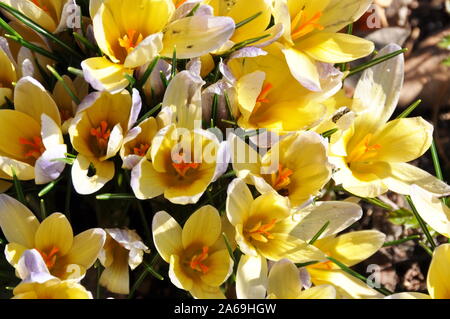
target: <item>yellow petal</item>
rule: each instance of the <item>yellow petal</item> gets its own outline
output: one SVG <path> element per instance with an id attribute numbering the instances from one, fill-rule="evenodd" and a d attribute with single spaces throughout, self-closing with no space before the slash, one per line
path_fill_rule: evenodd
<path id="1" fill-rule="evenodd" d="M 67 254 L 70 250 L 72 246 L 73 242 L 73 231 L 71 226 L 69 222 L 66 217 L 62 214 L 58 213 L 54 213 L 45 219 L 41 224 L 37 230 L 35 236 L 35 247 L 41 251 L 45 252 L 57 248 L 59 249 L 58 253 L 63 256 Z"/>
<path id="2" fill-rule="evenodd" d="M 314 287 L 310 288 L 303 291 L 299 294 L 297 299 L 336 299 L 336 290 L 333 286 L 329 285 L 321 285 Z"/>
<path id="3" fill-rule="evenodd" d="M 194 285 L 194 281 L 188 276 L 186 274 L 183 269 L 180 258 L 178 255 L 171 255 L 170 258 L 169 277 L 174 285 L 180 289 L 188 290 L 192 289 Z"/>
<path id="4" fill-rule="evenodd" d="M 445 205 L 442 200 L 435 196 L 433 194 L 422 189 L 416 185 L 412 185 L 411 197 L 420 215 L 425 221 L 429 225 L 436 231 L 442 235 L 450 238 L 450 208 Z"/>
<path id="5" fill-rule="evenodd" d="M 202 56 L 218 49 L 230 39 L 234 31 L 234 21 L 228 17 L 214 17 L 203 15 L 197 15 L 180 19 L 173 22 L 165 29 L 163 41 L 163 49 L 160 54 L 164 56 L 172 56 L 174 49 L 176 48 L 177 58 L 186 59 Z"/>
<path id="6" fill-rule="evenodd" d="M 386 124 L 384 127 L 380 128 L 380 132 L 373 137 L 373 143 L 381 146 L 381 148 L 377 151 L 376 160 L 390 162 L 409 162 L 416 159 L 424 154 L 431 146 L 433 135 L 433 126 L 422 118 L 418 117 L 416 118 L 406 118 L 394 120 Z"/>
<path id="7" fill-rule="evenodd" d="M 44 114 L 48 115 L 59 127 L 61 124 L 60 114 L 56 104 L 52 97 L 40 83 L 31 77 L 23 77 L 16 85 L 14 95 L 14 102 L 16 110 L 29 115 L 37 122 L 41 124 L 41 115 Z M 30 95 L 32 95 L 33 99 L 30 99 Z"/>
<path id="8" fill-rule="evenodd" d="M 301 40 L 298 46 L 302 51 L 306 52 L 309 56 L 318 61 L 328 63 L 346 63 L 366 56 L 373 52 L 374 48 L 374 44 L 371 42 L 352 35 L 341 33 L 332 33 L 320 32 L 311 36 Z"/>
<path id="9" fill-rule="evenodd" d="M 210 286 L 214 287 L 218 287 L 223 284 L 226 280 L 231 274 L 233 270 L 233 261 L 231 258 L 227 249 L 223 249 L 215 252 L 211 254 L 205 262 L 205 264 L 209 269 L 207 273 L 201 276 L 202 282 Z"/>
<path id="10" fill-rule="evenodd" d="M 384 244 L 386 236 L 381 232 L 374 230 L 368 230 L 366 231 L 357 231 L 348 233 L 335 237 L 328 237 L 317 241 L 314 245 L 323 251 L 327 253 L 327 255 L 336 259 L 350 267 L 355 265 L 367 259 L 377 252 Z"/>
<path id="11" fill-rule="evenodd" d="M 243 180 L 239 179 L 234 179 L 231 183 L 228 188 L 228 194 L 226 204 L 227 215 L 232 225 L 242 224 L 248 217 L 250 213 L 251 205 L 253 201 L 253 197 L 248 187 Z"/>
<path id="12" fill-rule="evenodd" d="M 79 154 L 76 159 L 73 165 L 71 174 L 74 188 L 80 194 L 92 194 L 96 192 L 102 188 L 108 182 L 113 179 L 115 171 L 114 164 L 112 161 L 107 161 L 101 162 L 94 158 L 89 158 Z M 90 168 L 92 164 L 95 169 L 95 173 L 93 175 Z"/>
<path id="13" fill-rule="evenodd" d="M 19 244 L 28 248 L 34 247 L 35 240 L 34 239 L 35 234 L 39 226 L 39 222 L 30 210 L 18 201 L 4 194 L 0 194 L 0 226 L 8 242 Z"/>
<path id="14" fill-rule="evenodd" d="M 305 242 L 292 236 L 285 234 L 276 233 L 271 235 L 275 238 L 269 240 L 266 244 L 258 244 L 257 248 L 259 253 L 268 259 L 274 261 L 278 261 L 285 258 L 295 263 L 304 263 L 312 261 L 320 261 L 325 260 L 325 255 L 320 250 L 313 246 L 309 245 Z"/>
<path id="15" fill-rule="evenodd" d="M 378 298 L 382 298 L 382 295 L 362 281 L 357 279 L 341 270 L 334 270 L 316 269 L 308 267 L 308 272 L 310 273 L 312 281 L 315 285 L 329 284 L 335 287 L 337 291 L 340 298 L 349 299 L 361 299 Z"/>
<path id="16" fill-rule="evenodd" d="M 200 281 L 201 282 L 195 282 L 191 289 L 189 291 L 194 298 L 199 299 L 226 299 L 220 288 L 210 286 Z"/>
<path id="17" fill-rule="evenodd" d="M 12 185 L 13 184 L 2 180 L 0 180 L 0 193 L 3 193 L 7 191 Z"/>
<path id="18" fill-rule="evenodd" d="M 302 288 L 302 284 L 298 268 L 291 262 L 287 260 L 282 260 L 272 265 L 268 278 L 268 284 L 267 293 L 275 295 L 279 299 L 297 299 L 301 292 Z"/>
<path id="19" fill-rule="evenodd" d="M 13 63 L 8 56 L 6 52 L 2 49 L 0 49 L 0 68 L 2 71 L 0 76 L 0 80 L 2 84 L 2 86 L 6 86 L 6 87 L 11 89 L 12 87 L 12 82 L 16 82 L 17 80 L 16 70 L 14 65 Z M 7 101 L 4 101 L 0 100 L 0 103 L 2 104 Z"/>
<path id="20" fill-rule="evenodd" d="M 325 27 L 325 31 L 330 32 L 337 32 L 346 26 L 358 20 L 363 14 L 367 12 L 369 8 L 372 4 L 372 0 L 359 0 L 349 1 L 331 0 L 329 5 L 323 10 L 323 14 L 320 20 L 320 24 Z"/>
<path id="21" fill-rule="evenodd" d="M 31 1 L 23 0 L 2 0 L 2 2 L 14 8 L 39 25 L 50 32 L 54 32 L 57 27 L 57 21 L 54 20 L 51 15 Z"/>
<path id="22" fill-rule="evenodd" d="M 261 256 L 257 256 L 255 257 L 247 255 L 242 255 L 239 262 L 236 277 L 236 293 L 238 299 L 261 299 L 265 298 L 266 294 L 267 276 L 268 272 L 267 267 L 267 262 L 265 258 Z"/>
<path id="23" fill-rule="evenodd" d="M 182 232 L 182 239 L 183 247 L 186 249 L 193 245 L 212 247 L 219 238 L 221 230 L 221 220 L 218 211 L 212 206 L 208 205 L 201 208 L 189 217 L 184 226 Z"/>
<path id="24" fill-rule="evenodd" d="M 435 249 L 428 273 L 427 280 L 428 291 L 433 299 L 450 299 L 450 273 L 448 270 L 448 266 L 450 262 L 450 244 L 444 244 Z"/>
<path id="25" fill-rule="evenodd" d="M 321 85 L 319 76 L 319 72 L 316 65 L 316 62 L 302 51 L 294 48 L 289 48 L 282 50 L 285 56 L 291 72 L 292 76 L 301 84 L 306 88 L 312 91 L 321 91 Z"/>
<path id="26" fill-rule="evenodd" d="M 290 210 L 289 199 L 277 193 L 273 191 L 264 194 L 255 199 L 251 204 L 250 214 L 247 218 L 258 217 L 262 219 L 265 218 L 269 221 L 275 219 L 279 221 L 286 218 L 290 216 Z"/>
<path id="27" fill-rule="evenodd" d="M 81 64 L 86 81 L 95 89 L 99 91 L 107 91 L 114 94 L 124 90 L 129 85 L 129 81 L 125 77 L 126 73 L 132 77 L 133 71 L 124 67 L 123 65 L 114 63 L 103 57 L 97 57 L 84 60 Z"/>
<path id="28" fill-rule="evenodd" d="M 261 157 L 256 150 L 251 147 L 242 139 L 236 135 L 232 135 L 230 143 L 231 147 L 231 154 L 233 169 L 235 170 L 238 177 L 244 179 L 248 183 L 251 179 L 247 178 L 248 174 L 260 175 L 261 171 Z"/>
<path id="29" fill-rule="evenodd" d="M 15 268 L 18 264 L 20 259 L 25 251 L 31 248 L 33 246 L 30 246 L 26 247 L 16 243 L 11 243 L 5 246 L 5 256 L 7 261 Z"/>
<path id="30" fill-rule="evenodd" d="M 105 242 L 106 237 L 106 233 L 102 229 L 98 228 L 88 230 L 75 236 L 73 240 L 73 245 L 68 253 L 65 257 L 68 264 L 75 264 L 80 265 L 87 269 L 91 268 L 96 260 Z"/>
<path id="31" fill-rule="evenodd" d="M 156 213 L 153 219 L 152 226 L 153 240 L 156 248 L 161 257 L 168 263 L 170 263 L 170 255 L 178 255 L 181 250 L 183 249 L 181 237 L 182 230 L 179 224 L 169 215 L 164 211 Z"/>
<path id="32" fill-rule="evenodd" d="M 240 111 L 244 121 L 249 121 L 250 116 L 251 116 L 256 105 L 257 100 L 261 92 L 266 77 L 265 72 L 257 71 L 252 73 L 244 75 L 240 78 L 237 83 L 237 90 L 239 106 Z"/>

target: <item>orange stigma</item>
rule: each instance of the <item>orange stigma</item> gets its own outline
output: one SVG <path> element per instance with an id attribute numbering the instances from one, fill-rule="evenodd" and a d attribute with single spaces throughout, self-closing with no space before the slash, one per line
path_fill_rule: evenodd
<path id="1" fill-rule="evenodd" d="M 290 178 L 294 173 L 293 171 L 287 168 L 283 168 L 283 167 L 280 163 L 278 169 L 277 173 L 272 173 L 271 176 L 271 180 L 273 188 L 277 191 L 279 191 L 286 188 L 290 183 L 291 182 Z"/>
<path id="2" fill-rule="evenodd" d="M 191 169 L 199 169 L 197 168 L 201 165 L 198 163 L 187 163 L 185 162 L 183 157 L 183 153 L 181 153 L 177 155 L 177 159 L 174 160 L 176 161 L 173 161 L 172 165 L 176 171 L 180 176 L 185 177 L 186 173 Z"/>
<path id="3" fill-rule="evenodd" d="M 59 252 L 59 248 L 55 247 L 53 247 L 48 254 L 44 252 L 37 249 L 37 250 L 41 255 L 48 269 L 52 269 L 54 266 L 56 262 L 57 254 Z"/>
<path id="4" fill-rule="evenodd" d="M 135 47 L 139 45 L 139 43 L 143 41 L 143 36 L 140 32 L 138 35 L 136 30 L 128 30 L 127 34 L 118 40 L 121 47 L 125 48 L 128 54 L 129 54 L 133 51 Z"/>
<path id="5" fill-rule="evenodd" d="M 186 2 L 188 0 L 180 0 L 178 1 L 177 2 L 175 6 L 177 7 L 175 8 L 178 8 Z"/>
<path id="6" fill-rule="evenodd" d="M 41 137 L 36 136 L 30 139 L 20 138 L 19 141 L 20 144 L 26 146 L 26 150 L 24 156 L 28 158 L 32 158 L 37 159 L 45 152 L 45 148 L 43 144 L 42 139 Z"/>
<path id="7" fill-rule="evenodd" d="M 347 163 L 358 162 L 363 162 L 368 161 L 374 158 L 377 154 L 377 152 L 383 147 L 379 144 L 375 144 L 371 145 L 371 140 L 373 136 L 373 134 L 369 134 L 364 137 L 364 138 L 350 153 L 348 157 L 347 158 Z"/>
<path id="8" fill-rule="evenodd" d="M 201 272 L 205 274 L 209 271 L 209 267 L 207 266 L 203 263 L 208 257 L 209 247 L 205 246 L 204 246 L 202 250 L 201 254 L 193 256 L 190 262 L 190 267 L 194 270 Z"/>
<path id="9" fill-rule="evenodd" d="M 146 156 L 147 152 L 150 147 L 150 145 L 148 144 L 140 144 L 140 146 L 138 147 L 134 147 L 133 149 L 134 155 L 138 155 L 138 156 L 142 157 Z"/>
<path id="10" fill-rule="evenodd" d="M 274 236 L 269 232 L 275 227 L 277 219 L 273 219 L 270 223 L 266 224 L 262 224 L 262 222 L 261 221 L 257 223 L 254 227 L 246 231 L 247 235 L 252 239 L 265 243 L 267 243 L 269 239 L 274 239 Z"/>
<path id="11" fill-rule="evenodd" d="M 41 5 L 41 4 L 39 0 L 31 0 L 33 3 L 44 11 L 47 12 L 49 11 L 47 7 L 45 5 Z"/>
<path id="12" fill-rule="evenodd" d="M 322 15 L 320 11 L 316 13 L 309 19 L 304 15 L 304 10 L 300 10 L 300 11 L 292 21 L 291 36 L 294 41 L 308 34 L 316 29 L 321 31 L 325 28 L 322 25 L 318 23 Z"/>
<path id="13" fill-rule="evenodd" d="M 98 147 L 101 152 L 105 151 L 107 147 L 111 132 L 111 131 L 108 127 L 108 123 L 105 121 L 101 121 L 99 127 L 95 128 L 91 128 L 90 132 L 92 136 L 96 138 L 97 143 Z"/>

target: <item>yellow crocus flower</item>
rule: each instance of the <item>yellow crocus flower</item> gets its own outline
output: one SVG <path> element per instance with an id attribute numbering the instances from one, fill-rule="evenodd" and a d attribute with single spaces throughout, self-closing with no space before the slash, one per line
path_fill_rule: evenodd
<path id="1" fill-rule="evenodd" d="M 336 166 L 337 170 L 333 177 L 337 185 L 341 184 L 347 191 L 362 197 L 375 197 L 390 190 L 402 194 L 410 194 L 410 185 L 416 184 L 423 188 L 436 194 L 442 194 L 450 192 L 450 187 L 423 170 L 406 163 L 416 159 L 424 154 L 430 147 L 432 142 L 433 126 L 421 117 L 396 119 L 389 121 L 397 105 L 404 77 L 404 56 L 399 56 L 366 71 L 358 83 L 354 96 L 355 104 L 363 105 L 365 110 L 359 114 L 350 128 L 332 138 L 330 162 Z M 390 45 L 380 51 L 380 56 L 396 51 L 401 48 L 397 45 Z"/>
<path id="2" fill-rule="evenodd" d="M 233 261 L 230 256 L 221 235 L 222 231 L 221 219 L 217 210 L 211 206 L 204 206 L 191 215 L 182 229 L 175 219 L 165 212 L 159 212 L 154 216 L 152 226 L 154 243 L 161 257 L 170 265 L 169 276 L 173 284 L 179 288 L 189 291 L 196 299 L 221 299 L 226 298 L 219 288 L 231 274 L 233 269 Z"/>
<path id="3" fill-rule="evenodd" d="M 97 90 L 116 93 L 124 89 L 129 84 L 125 74 L 132 75 L 134 70 L 150 62 L 158 55 L 171 56 L 176 48 L 177 57 L 181 59 L 187 59 L 204 55 L 221 47 L 230 37 L 234 30 L 234 21 L 227 17 L 214 17 L 210 15 L 202 14 L 184 17 L 178 19 L 173 2 L 169 0 L 131 0 L 125 2 L 121 0 L 104 0 L 91 6 L 94 34 L 100 48 L 106 56 L 90 58 L 82 62 L 82 66 L 86 80 Z"/>
<path id="4" fill-rule="evenodd" d="M 38 251 L 34 249 L 25 251 L 19 261 L 17 269 L 17 272 L 22 281 L 19 285 L 15 287 L 13 291 L 14 299 L 92 299 L 92 294 L 88 291 L 82 285 L 70 280 L 63 281 L 51 275 L 44 260 Z"/>
<path id="5" fill-rule="evenodd" d="M 129 294 L 129 268 L 132 270 L 136 269 L 142 262 L 144 253 L 148 253 L 150 252 L 147 246 L 143 243 L 141 238 L 135 231 L 127 229 L 105 229 L 107 236 L 105 244 L 99 255 L 99 260 L 105 268 L 99 280 L 100 284 L 105 287 L 111 292 L 119 294 Z"/>
<path id="6" fill-rule="evenodd" d="M 428 271 L 427 280 L 427 286 L 429 295 L 421 293 L 413 293 L 415 292 L 393 294 L 385 299 L 450 299 L 450 274 L 448 270 L 450 263 L 450 244 L 443 244 L 435 249 L 433 253 L 433 257 Z"/>
<path id="7" fill-rule="evenodd" d="M 231 151 L 233 167 L 238 177 L 242 178 L 249 184 L 254 184 L 260 193 L 275 191 L 288 198 L 294 208 L 300 206 L 318 194 L 331 177 L 331 167 L 327 160 L 328 142 L 316 133 L 310 132 L 298 132 L 283 138 L 273 146 L 263 157 L 239 137 L 234 136 L 231 141 L 232 147 Z"/>
<path id="8" fill-rule="evenodd" d="M 48 31 L 54 33 L 58 33 L 68 28 L 68 21 L 69 15 L 74 12 L 69 8 L 77 6 L 74 0 L 2 0 L 0 1 L 14 8 L 41 26 Z"/>
<path id="9" fill-rule="evenodd" d="M 111 160 L 121 149 L 124 137 L 132 127 L 136 121 L 141 108 L 141 100 L 138 91 L 134 89 L 132 95 L 127 91 L 112 95 L 106 92 L 94 92 L 87 96 L 81 103 L 69 129 L 70 136 L 73 147 L 79 153 L 72 167 L 72 179 L 75 190 L 80 194 L 92 194 L 99 190 L 109 181 L 114 177 L 115 168 L 114 164 Z"/>
<path id="10" fill-rule="evenodd" d="M 248 187 L 242 179 L 235 179 L 230 185 L 228 189 L 228 195 L 226 206 L 227 215 L 229 220 L 236 230 L 236 241 L 240 249 L 244 254 L 252 256 L 262 256 L 272 261 L 278 261 L 285 258 L 297 263 L 315 260 L 324 260 L 325 257 L 320 250 L 310 245 L 306 242 L 291 234 L 292 229 L 295 227 L 291 214 L 291 210 L 288 199 L 275 192 L 268 192 L 254 199 Z"/>
<path id="11" fill-rule="evenodd" d="M 283 43 L 284 47 L 283 52 L 293 77 L 306 88 L 313 91 L 322 91 L 317 63 L 320 62 L 333 64 L 349 62 L 368 55 L 374 50 L 374 43 L 348 34 L 338 32 L 347 25 L 358 20 L 360 16 L 368 10 L 372 0 L 320 0 L 275 0 L 273 12 L 276 23 L 282 23 L 284 27 Z"/>
<path id="12" fill-rule="evenodd" d="M 351 267 L 367 259 L 378 251 L 383 245 L 385 241 L 385 235 L 378 231 L 371 230 L 365 231 L 357 231 L 338 236 L 327 236 L 317 241 L 314 245 L 326 254 L 327 256 L 332 257 L 349 267 Z M 346 299 L 350 298 L 354 299 L 365 298 L 378 298 L 382 295 L 367 284 L 353 277 L 342 270 L 331 261 L 315 264 L 306 267 L 312 282 L 316 285 L 320 285 L 327 284 L 332 285 L 336 288 L 338 297 Z"/>
<path id="13" fill-rule="evenodd" d="M 35 180 L 36 184 L 45 184 L 58 178 L 64 169 L 65 164 L 54 160 L 65 157 L 67 147 L 64 142 L 60 126 L 61 122 L 60 115 L 56 104 L 51 96 L 39 82 L 30 77 L 25 77 L 17 82 L 14 92 L 14 110 L 0 109 L 0 169 L 9 179 L 13 179 L 13 169 L 19 180 Z"/>
<path id="14" fill-rule="evenodd" d="M 237 118 L 239 126 L 248 129 L 264 128 L 273 131 L 284 132 L 308 129 L 318 124 L 326 114 L 327 108 L 324 102 L 342 87 L 342 74 L 331 66 L 321 64 L 321 83 L 323 91 L 319 93 L 310 91 L 298 83 L 290 73 L 283 54 L 283 45 L 277 42 L 263 49 L 269 54 L 250 58 L 233 59 L 227 64 L 235 80 L 234 86 L 236 91 L 238 108 L 240 114 Z"/>
<path id="15" fill-rule="evenodd" d="M 68 279 L 75 280 L 83 278 L 87 270 L 94 264 L 105 241 L 106 235 L 102 229 L 91 229 L 79 234 L 74 237 L 72 228 L 69 222 L 65 216 L 59 213 L 55 213 L 46 218 L 41 224 L 32 212 L 22 204 L 16 200 L 4 194 L 0 194 L 0 226 L 9 244 L 6 245 L 5 251 L 6 259 L 12 266 L 17 267 L 20 258 L 26 250 L 35 249 L 40 253 L 47 267 L 52 275 L 63 280 Z"/>

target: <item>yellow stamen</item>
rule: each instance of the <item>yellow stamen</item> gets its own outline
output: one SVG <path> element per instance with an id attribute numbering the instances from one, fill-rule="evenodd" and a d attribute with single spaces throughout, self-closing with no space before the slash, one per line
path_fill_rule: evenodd
<path id="1" fill-rule="evenodd" d="M 180 176 L 185 177 L 186 173 L 191 169 L 198 169 L 200 165 L 199 163 L 187 163 L 185 162 L 183 157 L 183 153 L 179 153 L 181 154 L 178 154 L 176 159 L 173 161 L 172 165 L 176 171 Z"/>
<path id="2" fill-rule="evenodd" d="M 26 150 L 24 156 L 28 158 L 32 158 L 37 159 L 45 152 L 45 148 L 42 141 L 41 137 L 35 136 L 30 139 L 20 138 L 19 139 L 19 143 L 22 145 L 26 146 Z"/>
<path id="3" fill-rule="evenodd" d="M 284 167 L 280 164 L 277 172 L 271 174 L 271 180 L 273 188 L 277 191 L 283 190 L 284 189 L 289 185 L 291 181 L 290 178 L 294 173 L 293 171 L 287 168 L 282 168 Z"/>
<path id="4" fill-rule="evenodd" d="M 250 229 L 246 230 L 247 236 L 248 236 L 252 239 L 265 243 L 267 243 L 269 239 L 274 239 L 274 236 L 269 232 L 275 227 L 277 220 L 273 219 L 270 223 L 266 224 L 262 224 L 261 220 L 260 222 L 259 222 Z"/>
<path id="5" fill-rule="evenodd" d="M 204 246 L 201 253 L 199 255 L 195 255 L 191 258 L 190 265 L 191 269 L 201 272 L 205 274 L 209 271 L 209 267 L 204 264 L 203 262 L 209 257 L 208 253 L 209 251 L 209 247 L 205 246 Z"/>
<path id="6" fill-rule="evenodd" d="M 44 261 L 46 264 L 48 269 L 52 269 L 54 266 L 56 262 L 57 254 L 59 252 L 59 248 L 55 247 L 53 247 L 48 254 L 44 252 L 37 249 L 37 250 L 41 255 L 43 257 Z"/>
<path id="7" fill-rule="evenodd" d="M 294 41 L 308 34 L 316 29 L 321 31 L 325 28 L 322 25 L 318 23 L 322 15 L 320 11 L 316 13 L 308 20 L 305 14 L 304 15 L 304 10 L 300 10 L 299 12 L 292 21 L 291 36 Z"/>
<path id="8" fill-rule="evenodd" d="M 364 139 L 352 150 L 347 158 L 347 163 L 359 162 L 363 162 L 368 161 L 374 158 L 375 157 L 382 146 L 378 144 L 371 145 L 370 143 L 372 138 L 373 138 L 373 134 L 369 134 L 364 137 Z"/>
<path id="9" fill-rule="evenodd" d="M 134 49 L 134 48 L 138 46 L 141 41 L 142 43 L 143 37 L 143 36 L 140 32 L 138 35 L 136 30 L 128 30 L 127 34 L 123 36 L 124 37 L 118 39 L 119 43 L 120 46 L 124 48 L 127 52 L 129 55 Z"/>
<path id="10" fill-rule="evenodd" d="M 148 144 L 140 144 L 140 146 L 139 147 L 135 147 L 133 148 L 134 154 L 139 156 L 144 157 L 147 153 L 147 152 L 150 147 L 150 145 Z"/>

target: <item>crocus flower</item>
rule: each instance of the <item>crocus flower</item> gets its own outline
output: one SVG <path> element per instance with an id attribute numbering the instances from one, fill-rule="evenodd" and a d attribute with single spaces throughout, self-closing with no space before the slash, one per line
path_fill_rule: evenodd
<path id="1" fill-rule="evenodd" d="M 51 275 L 44 260 L 38 251 L 34 249 L 25 251 L 23 255 L 19 261 L 17 271 L 22 280 L 20 284 L 14 288 L 13 292 L 14 296 L 13 299 L 92 299 L 92 294 L 84 287 L 79 283 L 71 281 L 63 281 L 58 278 Z"/>
<path id="2" fill-rule="evenodd" d="M 140 237 L 135 231 L 127 229 L 104 229 L 108 235 L 104 246 L 100 254 L 99 259 L 102 264 L 105 268 L 100 278 L 100 284 L 105 287 L 111 292 L 119 294 L 129 294 L 129 267 L 132 271 L 142 263 L 144 253 L 149 253 L 149 249 L 142 241 Z"/>
<path id="3" fill-rule="evenodd" d="M 72 179 L 75 190 L 80 194 L 92 194 L 99 190 L 109 181 L 114 177 L 115 169 L 114 164 L 111 160 L 120 150 L 122 146 L 124 137 L 133 126 L 137 119 L 141 108 L 141 100 L 138 91 L 133 89 L 133 96 L 126 91 L 113 95 L 107 92 L 94 92 L 87 96 L 81 103 L 69 129 L 70 138 L 73 146 L 79 153 L 72 167 Z"/>
<path id="4" fill-rule="evenodd" d="M 390 190 L 402 194 L 410 194 L 410 185 L 416 184 L 425 189 L 436 194 L 442 194 L 450 192 L 450 187 L 428 173 L 408 163 L 423 155 L 431 147 L 433 132 L 433 126 L 421 117 L 396 119 L 389 121 L 396 107 L 399 98 L 404 76 L 404 56 L 399 56 L 366 71 L 358 83 L 354 97 L 355 103 L 364 105 L 365 111 L 359 114 L 350 128 L 332 140 L 330 162 L 335 165 L 337 169 L 333 177 L 336 183 L 342 185 L 346 190 L 361 197 L 375 197 Z M 380 56 L 391 53 L 400 49 L 399 45 L 390 45 L 380 51 Z"/>
<path id="5" fill-rule="evenodd" d="M 170 265 L 169 276 L 173 284 L 179 288 L 189 291 L 195 298 L 204 299 L 221 299 L 225 298 L 219 287 L 223 284 L 232 273 L 233 263 L 221 235 L 222 231 L 221 219 L 217 210 L 211 206 L 206 206 L 201 208 L 189 217 L 183 228 L 167 212 L 159 212 L 154 217 L 152 226 L 154 243 L 161 257 Z"/>
<path id="6" fill-rule="evenodd" d="M 171 56 L 176 48 L 177 58 L 186 59 L 201 56 L 221 47 L 230 37 L 234 30 L 234 23 L 232 19 L 227 17 L 216 17 L 206 14 L 198 14 L 173 20 L 175 8 L 172 0 L 133 0 L 125 2 L 121 0 L 105 0 L 91 7 L 91 12 L 95 37 L 100 48 L 106 56 L 90 58 L 82 62 L 82 66 L 86 80 L 97 90 L 116 93 L 122 90 L 129 84 L 125 74 L 132 75 L 135 69 L 150 62 L 158 55 Z"/>
<path id="7" fill-rule="evenodd" d="M 232 163 L 238 177 L 242 178 L 249 184 L 255 185 L 260 193 L 275 191 L 289 199 L 292 206 L 297 207 L 316 196 L 323 187 L 331 178 L 331 168 L 327 158 L 327 142 L 318 134 L 311 132 L 297 132 L 272 145 L 271 149 L 262 156 L 237 136 L 232 137 L 231 143 Z"/>
<path id="8" fill-rule="evenodd" d="M 8 242 L 5 249 L 6 258 L 12 266 L 17 267 L 20 258 L 26 250 L 35 249 L 40 253 L 47 267 L 52 275 L 63 280 L 67 279 L 76 280 L 83 278 L 87 270 L 94 264 L 105 241 L 106 235 L 102 229 L 91 229 L 74 236 L 72 228 L 69 222 L 65 216 L 59 213 L 55 213 L 46 218 L 41 224 L 32 212 L 22 204 L 16 200 L 4 194 L 0 194 L 0 226 Z"/>
<path id="9" fill-rule="evenodd" d="M 275 0 L 273 12 L 276 23 L 282 23 L 284 27 L 283 44 L 283 52 L 293 77 L 306 88 L 313 91 L 322 91 L 318 66 L 320 62 L 333 64 L 350 62 L 368 55 L 374 50 L 374 43 L 348 34 L 337 32 L 358 19 L 368 10 L 372 0 L 325 0 L 321 1 L 311 0 Z"/>
<path id="10" fill-rule="evenodd" d="M 35 180 L 36 184 L 45 184 L 58 178 L 66 165 L 55 160 L 66 157 L 67 147 L 64 143 L 60 126 L 61 122 L 60 116 L 57 106 L 51 96 L 39 82 L 30 77 L 25 77 L 17 82 L 14 92 L 14 110 L 0 109 L 0 168 L 11 180 L 14 172 L 19 180 Z"/>

